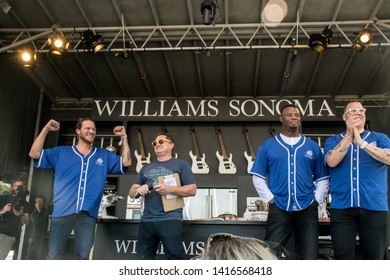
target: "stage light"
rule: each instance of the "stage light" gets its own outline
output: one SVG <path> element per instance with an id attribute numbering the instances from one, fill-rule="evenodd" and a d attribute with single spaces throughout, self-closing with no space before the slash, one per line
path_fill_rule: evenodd
<path id="1" fill-rule="evenodd" d="M 373 35 L 371 30 L 365 29 L 361 32 L 360 32 L 352 46 L 353 48 L 358 50 L 361 52 L 362 52 L 372 43 L 373 39 Z"/>
<path id="2" fill-rule="evenodd" d="M 101 50 L 105 46 L 104 41 L 101 35 L 95 34 L 89 29 L 83 32 L 82 41 L 86 44 L 86 48 L 90 51 L 91 51 L 95 54 Z"/>
<path id="3" fill-rule="evenodd" d="M 4 0 L 0 0 L 0 9 L 2 9 L 5 14 L 8 14 L 11 9 L 11 6 Z"/>
<path id="4" fill-rule="evenodd" d="M 321 34 L 314 34 L 310 35 L 309 43 L 308 45 L 314 50 L 315 50 L 320 53 L 324 53 L 324 52 L 326 49 L 332 38 L 333 32 L 331 29 L 327 28 L 325 28 L 322 32 Z"/>
<path id="5" fill-rule="evenodd" d="M 263 21 L 265 25 L 270 27 L 274 27 L 280 24 L 287 14 L 288 8 L 287 3 L 283 0 L 269 0 L 265 6 L 261 14 L 262 21 Z"/>
<path id="6" fill-rule="evenodd" d="M 201 4 L 201 12 L 203 16 L 203 24 L 208 25 L 212 24 L 213 25 L 215 24 L 216 6 L 216 5 L 214 2 L 214 0 L 204 0 Z"/>
<path id="7" fill-rule="evenodd" d="M 69 48 L 70 45 L 69 42 L 67 42 L 65 38 L 61 36 L 53 36 L 48 39 L 48 43 L 47 43 L 50 49 L 49 48 L 49 53 L 61 56 L 66 53 Z"/>
<path id="8" fill-rule="evenodd" d="M 36 58 L 36 53 L 30 50 L 26 49 L 21 51 L 20 50 L 17 54 L 16 52 L 16 62 L 20 65 L 26 68 L 32 68 L 35 66 Z"/>

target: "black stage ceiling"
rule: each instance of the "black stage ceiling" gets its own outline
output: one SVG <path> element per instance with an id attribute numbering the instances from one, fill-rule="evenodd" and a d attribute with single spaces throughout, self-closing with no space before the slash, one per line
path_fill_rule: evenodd
<path id="1" fill-rule="evenodd" d="M 215 25 L 204 25 L 201 10 L 202 0 L 39 0 L 35 1 L 15 0 L 0 0 L 0 63 L 14 63 L 11 59 L 21 48 L 31 47 L 37 55 L 36 67 L 25 69 L 26 74 L 56 104 L 87 102 L 95 98 L 182 98 L 233 97 L 237 98 L 284 97 L 331 97 L 337 100 L 354 99 L 369 100 L 381 105 L 389 105 L 390 81 L 390 0 L 287 0 L 287 13 L 281 24 L 274 26 L 264 24 L 261 13 L 268 1 L 250 0 L 213 0 L 216 6 Z M 309 35 L 321 33 L 326 26 L 333 31 L 332 40 L 323 54 L 308 48 Z M 70 44 L 70 50 L 62 57 L 49 55 L 47 41 L 49 36 L 63 34 Z M 88 29 L 101 35 L 106 46 L 95 55 L 86 49 L 81 34 Z M 374 35 L 374 42 L 361 53 L 351 48 L 357 34 L 365 28 L 370 29 Z"/>

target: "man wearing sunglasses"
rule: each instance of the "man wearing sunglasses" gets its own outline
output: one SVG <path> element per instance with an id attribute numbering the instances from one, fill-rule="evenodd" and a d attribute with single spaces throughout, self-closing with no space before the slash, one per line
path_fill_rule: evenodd
<path id="1" fill-rule="evenodd" d="M 172 152 L 175 145 L 173 137 L 165 133 L 160 133 L 156 137 L 152 144 L 154 151 L 157 156 L 157 160 L 142 167 L 129 191 L 129 197 L 143 196 L 144 200 L 144 209 L 139 226 L 138 239 L 138 258 L 142 260 L 151 260 L 155 259 L 159 243 L 161 240 L 163 250 L 167 259 L 183 259 L 182 229 L 183 225 L 183 209 L 180 208 L 165 212 L 163 206 L 161 195 L 167 195 L 181 197 L 195 196 L 197 190 L 195 179 L 190 166 L 186 161 L 172 157 Z M 158 182 L 158 177 L 172 174 L 179 173 L 181 186 L 170 186 Z"/>
<path id="2" fill-rule="evenodd" d="M 336 259 L 384 259 L 387 245 L 388 197 L 387 167 L 390 163 L 390 139 L 386 134 L 365 130 L 366 119 L 365 110 L 360 102 L 350 102 L 345 106 L 343 116 L 346 126 L 346 131 L 328 138 L 325 144 L 324 151 L 327 164 L 330 168 L 330 190 L 332 198 L 330 211 L 331 221 L 331 235 Z M 356 256 L 356 239 L 359 235 L 359 243 L 361 250 L 361 257 Z"/>

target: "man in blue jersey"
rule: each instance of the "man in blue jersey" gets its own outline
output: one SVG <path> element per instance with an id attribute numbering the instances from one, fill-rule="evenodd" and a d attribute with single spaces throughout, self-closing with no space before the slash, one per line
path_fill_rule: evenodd
<path id="1" fill-rule="evenodd" d="M 324 150 L 327 164 L 330 168 L 330 190 L 332 199 L 330 212 L 331 220 L 331 235 L 336 259 L 384 259 L 387 248 L 388 198 L 387 166 L 390 162 L 390 140 L 388 136 L 382 133 L 365 130 L 366 119 L 365 110 L 360 102 L 352 102 L 347 104 L 344 110 L 343 119 L 346 124 L 346 131 L 328 138 L 325 143 Z M 361 252 L 361 257 L 357 256 L 355 249 L 358 235 Z"/>
<path id="2" fill-rule="evenodd" d="M 75 244 L 74 259 L 88 259 L 90 251 L 94 242 L 95 228 L 100 204 L 105 185 L 107 174 L 124 174 L 127 167 L 131 165 L 130 151 L 124 126 L 118 126 L 114 128 L 114 134 L 120 137 L 123 144 L 120 157 L 107 150 L 93 146 L 96 135 L 96 129 L 94 121 L 89 118 L 80 118 L 76 125 L 76 132 L 78 139 L 77 146 L 60 146 L 49 149 L 43 149 L 45 140 L 49 132 L 60 130 L 60 124 L 53 119 L 48 122 L 34 141 L 29 154 L 34 160 L 35 167 L 54 170 L 54 206 L 51 224 L 48 259 L 62 259 L 70 234 L 74 229 L 74 238 Z"/>
<path id="3" fill-rule="evenodd" d="M 189 165 L 186 161 L 172 157 L 172 151 L 174 147 L 174 140 L 171 135 L 164 133 L 159 133 L 152 143 L 155 153 L 157 156 L 157 160 L 142 167 L 134 183 L 129 190 L 129 197 L 135 197 L 139 195 L 144 196 L 144 209 L 139 226 L 138 239 L 138 257 L 142 260 L 150 260 L 155 259 L 160 240 L 167 259 L 183 259 L 182 229 L 183 209 L 180 208 L 165 212 L 163 206 L 162 195 L 182 197 L 194 196 L 197 189 L 195 179 Z M 158 177 L 176 173 L 179 173 L 181 186 L 172 186 L 158 183 Z"/>
<path id="4" fill-rule="evenodd" d="M 297 254 L 300 259 L 318 259 L 318 205 L 322 203 L 327 196 L 329 185 L 329 173 L 324 163 L 324 157 L 318 144 L 299 133 L 299 128 L 301 124 L 300 112 L 296 106 L 291 104 L 283 107 L 281 111 L 280 121 L 282 125 L 282 132 L 267 140 L 259 147 L 254 164 L 250 172 L 255 187 L 261 199 L 269 204 L 269 210 L 265 240 L 273 246 L 276 254 L 280 257 L 281 248 L 285 246 L 294 230 Z"/>

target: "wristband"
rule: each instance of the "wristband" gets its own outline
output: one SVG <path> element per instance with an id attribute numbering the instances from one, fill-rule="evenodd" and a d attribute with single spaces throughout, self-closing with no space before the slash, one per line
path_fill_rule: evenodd
<path id="1" fill-rule="evenodd" d="M 363 149 L 365 148 L 368 143 L 367 143 L 365 140 L 361 146 L 360 144 L 360 148 Z"/>
<path id="2" fill-rule="evenodd" d="M 347 133 L 346 133 L 344 137 L 348 137 L 346 138 L 351 141 L 353 140 L 352 136 Z"/>
<path id="3" fill-rule="evenodd" d="M 120 147 L 122 144 L 124 139 L 127 139 L 127 135 L 123 135 L 125 136 L 122 136 L 120 142 L 118 144 Z"/>

